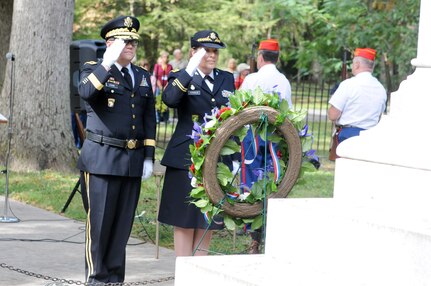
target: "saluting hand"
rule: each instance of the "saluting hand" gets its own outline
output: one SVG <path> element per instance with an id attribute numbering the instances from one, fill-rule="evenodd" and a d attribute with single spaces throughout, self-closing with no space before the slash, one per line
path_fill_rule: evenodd
<path id="1" fill-rule="evenodd" d="M 191 76 L 193 77 L 194 74 L 202 59 L 205 55 L 206 54 L 206 50 L 203 48 L 199 48 L 197 52 L 191 57 L 188 64 L 186 68 L 186 72 Z"/>
<path id="2" fill-rule="evenodd" d="M 125 46 L 125 44 L 124 40 L 120 39 L 115 39 L 113 43 L 107 47 L 103 57 L 102 65 L 108 70 L 110 69 L 112 65 L 116 62 Z"/>

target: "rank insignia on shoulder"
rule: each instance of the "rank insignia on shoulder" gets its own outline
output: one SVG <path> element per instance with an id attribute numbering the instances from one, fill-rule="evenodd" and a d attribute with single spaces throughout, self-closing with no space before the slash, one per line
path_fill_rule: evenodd
<path id="1" fill-rule="evenodd" d="M 175 73 L 181 70 L 179 69 L 175 69 L 170 72 Z"/>
<path id="2" fill-rule="evenodd" d="M 146 87 L 150 86 L 149 85 L 145 76 L 144 77 L 143 75 L 142 80 L 140 84 L 140 86 Z"/>
<path id="3" fill-rule="evenodd" d="M 226 98 L 232 95 L 233 93 L 233 92 L 226 90 L 224 90 L 220 93 L 222 93 L 222 96 Z"/>
<path id="4" fill-rule="evenodd" d="M 95 61 L 88 61 L 84 63 L 86 64 L 93 65 L 94 65 L 98 63 Z"/>

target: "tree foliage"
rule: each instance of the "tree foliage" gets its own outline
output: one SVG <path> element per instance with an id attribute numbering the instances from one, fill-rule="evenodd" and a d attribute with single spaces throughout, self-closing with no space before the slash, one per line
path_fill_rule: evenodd
<path id="1" fill-rule="evenodd" d="M 251 56 L 252 48 L 258 41 L 270 37 L 279 38 L 282 51 L 279 66 L 287 76 L 312 76 L 316 78 L 338 79 L 341 71 L 341 55 L 343 50 L 353 51 L 357 47 L 374 47 L 378 53 L 377 73 L 384 82 L 392 75 L 392 91 L 411 71 L 410 60 L 416 56 L 419 10 L 420 0 L 221 0 L 205 1 L 183 0 L 61 0 L 40 1 L 26 0 L 4 0 L 0 5 L 2 29 L 0 33 L 4 41 L 0 45 L 0 52 L 13 51 L 18 58 L 15 62 L 16 72 L 14 139 L 17 143 L 13 153 L 13 165 L 26 169 L 73 168 L 75 156 L 70 132 L 69 109 L 69 48 L 72 38 L 72 17 L 74 8 L 73 40 L 86 39 L 99 39 L 100 27 L 109 20 L 120 15 L 129 14 L 137 16 L 141 23 L 142 43 L 138 51 L 138 58 L 147 58 L 153 65 L 162 49 L 171 53 L 176 47 L 188 51 L 190 35 L 201 29 L 215 29 L 228 47 L 220 53 L 219 67 L 223 67 L 229 57 L 237 58 L 241 63 Z M 11 62 L 0 61 L 0 112 L 7 116 L 10 81 Z M 5 154 L 6 132 L 0 133 L 0 153 Z"/>
<path id="2" fill-rule="evenodd" d="M 134 14 L 141 22 L 141 33 L 143 40 L 143 47 L 137 55 L 147 58 L 153 65 L 162 49 L 171 52 L 176 48 L 181 48 L 187 53 L 190 35 L 200 29 L 215 29 L 228 46 L 227 51 L 221 54 L 221 67 L 229 56 L 236 58 L 241 62 L 246 61 L 251 56 L 252 46 L 262 39 L 270 37 L 279 38 L 282 50 L 280 66 L 288 76 L 299 75 L 311 75 L 332 79 L 340 77 L 342 50 L 352 51 L 357 47 L 369 46 L 377 49 L 382 63 L 375 68 L 377 73 L 384 73 L 383 54 L 387 57 L 387 66 L 396 83 L 405 78 L 411 71 L 410 60 L 415 57 L 419 9 L 419 1 L 415 0 L 248 0 L 225 0 L 205 1 L 183 0 L 108 0 L 100 1 L 76 0 L 75 38 L 97 37 L 101 25 L 109 19 L 120 14 Z"/>

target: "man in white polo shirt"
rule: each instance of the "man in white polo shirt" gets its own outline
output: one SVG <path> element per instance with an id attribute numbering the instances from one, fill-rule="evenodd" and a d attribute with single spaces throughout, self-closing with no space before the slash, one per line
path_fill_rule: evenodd
<path id="1" fill-rule="evenodd" d="M 387 97 L 386 91 L 382 84 L 372 74 L 376 52 L 373 48 L 357 48 L 354 53 L 354 57 L 352 63 L 352 73 L 354 77 L 344 80 L 339 86 L 329 101 L 330 106 L 328 112 L 328 118 L 336 124 L 338 132 L 338 139 L 339 143 L 348 138 L 359 135 L 360 131 L 368 129 L 375 126 L 379 122 L 381 115 L 385 110 Z"/>

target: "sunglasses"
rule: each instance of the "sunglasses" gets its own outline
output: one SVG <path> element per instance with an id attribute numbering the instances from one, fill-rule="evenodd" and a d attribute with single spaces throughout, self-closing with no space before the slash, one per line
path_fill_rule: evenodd
<path id="1" fill-rule="evenodd" d="M 124 42 L 126 46 L 130 44 L 134 47 L 138 46 L 139 41 L 134 39 L 123 39 Z M 115 38 L 111 38 L 107 41 L 115 41 Z"/>
<path id="2" fill-rule="evenodd" d="M 139 44 L 138 40 L 124 40 L 124 41 L 126 45 L 126 46 L 130 44 L 134 47 L 138 46 L 138 42 Z"/>

